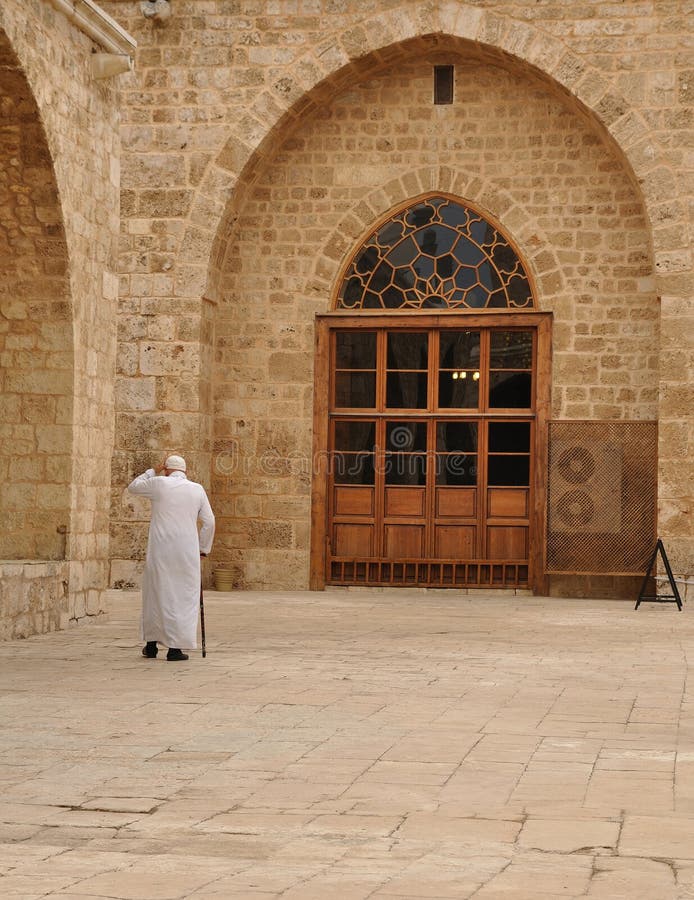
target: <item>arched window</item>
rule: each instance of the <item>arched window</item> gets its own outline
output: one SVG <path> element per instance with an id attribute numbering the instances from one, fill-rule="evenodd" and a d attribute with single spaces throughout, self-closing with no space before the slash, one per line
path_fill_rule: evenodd
<path id="1" fill-rule="evenodd" d="M 338 293 L 337 309 L 461 309 L 480 310 L 484 309 L 529 310 L 534 307 L 532 291 L 527 274 L 516 252 L 502 233 L 478 212 L 459 202 L 445 196 L 430 196 L 395 214 L 371 234 L 355 255 L 348 266 Z"/>

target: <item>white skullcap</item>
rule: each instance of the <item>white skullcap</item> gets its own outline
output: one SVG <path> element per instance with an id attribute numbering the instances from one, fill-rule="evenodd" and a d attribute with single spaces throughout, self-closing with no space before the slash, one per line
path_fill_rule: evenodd
<path id="1" fill-rule="evenodd" d="M 186 463 L 184 458 L 178 455 L 170 455 L 165 461 L 165 468 L 172 470 L 186 471 Z"/>

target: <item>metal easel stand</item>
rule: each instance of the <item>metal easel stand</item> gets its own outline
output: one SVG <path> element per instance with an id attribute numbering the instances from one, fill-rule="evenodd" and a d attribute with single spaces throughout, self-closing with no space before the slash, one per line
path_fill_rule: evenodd
<path id="1" fill-rule="evenodd" d="M 662 540 L 658 538 L 642 583 L 635 609 L 636 611 L 642 602 L 676 603 L 679 611 L 682 611 L 682 603 L 679 591 L 668 560 Z M 656 560 L 659 552 L 667 575 L 667 579 L 672 593 L 660 594 L 657 582 L 664 579 L 657 577 L 655 573 Z M 646 593 L 649 580 L 652 579 L 655 586 L 655 593 L 651 594 Z"/>

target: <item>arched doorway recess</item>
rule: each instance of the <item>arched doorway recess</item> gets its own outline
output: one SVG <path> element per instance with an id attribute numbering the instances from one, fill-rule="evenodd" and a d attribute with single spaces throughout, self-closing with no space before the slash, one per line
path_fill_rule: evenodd
<path id="1" fill-rule="evenodd" d="M 332 313 L 318 317 L 315 396 L 312 587 L 336 584 L 543 588 L 546 432 L 549 407 L 551 314 L 536 311 L 531 277 L 512 243 L 494 219 L 455 197 L 436 193 L 411 200 L 375 227 L 347 262 L 339 281 Z"/>

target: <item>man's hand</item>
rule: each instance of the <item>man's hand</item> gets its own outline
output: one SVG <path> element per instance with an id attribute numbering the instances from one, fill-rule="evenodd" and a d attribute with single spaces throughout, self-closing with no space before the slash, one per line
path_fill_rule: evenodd
<path id="1" fill-rule="evenodd" d="M 154 471 L 156 475 L 160 475 L 165 469 L 165 459 L 168 457 L 165 457 L 164 461 L 162 461 L 159 465 L 155 465 L 154 467 Z"/>
<path id="2" fill-rule="evenodd" d="M 202 552 L 200 552 L 200 557 L 202 558 L 206 558 L 207 556 L 207 554 Z"/>

